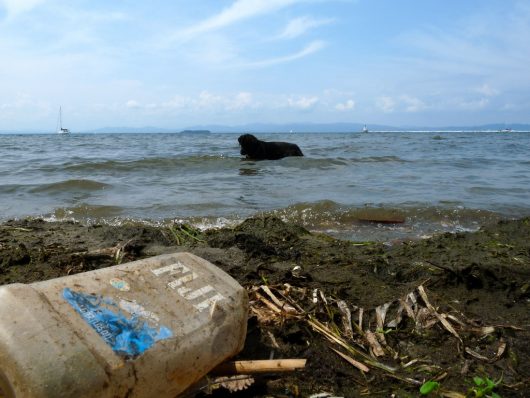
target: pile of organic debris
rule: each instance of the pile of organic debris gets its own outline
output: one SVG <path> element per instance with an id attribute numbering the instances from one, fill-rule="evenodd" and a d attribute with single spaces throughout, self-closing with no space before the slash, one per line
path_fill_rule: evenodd
<path id="1" fill-rule="evenodd" d="M 166 226 L 130 225 L 84 225 L 76 223 L 48 223 L 41 220 L 11 221 L 0 225 L 0 283 L 31 282 L 94 269 L 174 251 L 189 251 L 219 266 L 247 288 L 251 302 L 245 349 L 232 362 L 208 376 L 188 392 L 188 396 L 237 397 L 291 397 L 416 396 L 421 395 L 452 397 L 526 397 L 530 388 L 530 219 L 502 222 L 473 233 L 447 234 L 419 241 L 404 241 L 391 245 L 375 242 L 349 242 L 314 233 L 272 217 L 255 217 L 247 220 L 237 227 L 203 231 L 181 224 Z"/>

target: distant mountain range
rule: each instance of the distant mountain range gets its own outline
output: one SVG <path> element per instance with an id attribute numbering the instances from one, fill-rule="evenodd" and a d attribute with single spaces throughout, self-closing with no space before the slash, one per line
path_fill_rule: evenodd
<path id="1" fill-rule="evenodd" d="M 96 133 L 153 133 L 204 132 L 208 131 L 214 133 L 287 133 L 291 132 L 296 133 L 317 133 L 336 132 L 340 133 L 353 132 L 361 132 L 365 124 L 357 123 L 284 123 L 280 124 L 258 123 L 252 123 L 241 125 L 202 125 L 188 126 L 183 129 L 172 129 L 151 127 L 133 128 L 119 127 L 121 128 L 106 128 L 90 131 Z M 493 124 L 470 126 L 454 126 L 440 127 L 418 126 L 397 126 L 374 124 L 367 124 L 368 131 L 496 131 L 509 128 L 518 131 L 530 131 L 530 124 L 515 124 L 497 123 Z"/>
<path id="2" fill-rule="evenodd" d="M 280 124 L 260 123 L 252 123 L 241 125 L 198 125 L 172 129 L 149 126 L 141 127 L 108 127 L 91 130 L 81 130 L 77 131 L 74 127 L 72 132 L 93 133 L 203 133 L 244 133 L 248 132 L 253 133 L 317 133 L 336 132 L 340 133 L 355 132 L 361 132 L 365 124 L 357 123 L 284 123 Z M 515 131 L 521 131 L 530 132 L 530 124 L 518 124 L 497 123 L 471 126 L 451 126 L 441 127 L 419 126 L 396 126 L 373 124 L 367 124 L 368 131 L 375 131 L 497 131 L 509 128 Z M 0 134 L 13 133 L 42 133 L 42 131 L 20 131 L 0 130 Z"/>

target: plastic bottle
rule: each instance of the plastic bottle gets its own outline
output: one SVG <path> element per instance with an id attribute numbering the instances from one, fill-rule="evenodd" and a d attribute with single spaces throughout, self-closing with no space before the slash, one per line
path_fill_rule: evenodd
<path id="1" fill-rule="evenodd" d="M 31 284 L 13 284 L 0 287 L 0 392 L 0 396 L 23 398 L 66 397 L 175 397 L 221 362 L 239 352 L 245 341 L 248 300 L 246 292 L 234 279 L 207 261 L 189 253 L 174 253 L 84 273 Z"/>

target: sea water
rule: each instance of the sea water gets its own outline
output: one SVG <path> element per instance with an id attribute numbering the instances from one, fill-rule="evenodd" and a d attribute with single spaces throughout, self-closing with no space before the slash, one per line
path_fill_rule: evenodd
<path id="1" fill-rule="evenodd" d="M 473 230 L 502 218 L 517 218 L 530 215 L 530 133 L 464 132 L 403 132 L 333 133 L 316 133 L 254 134 L 262 140 L 297 142 L 305 156 L 271 161 L 249 161 L 240 156 L 236 133 L 186 134 L 72 134 L 67 136 L 50 134 L 0 134 L 0 221 L 31 216 L 54 220 L 71 219 L 89 223 L 112 223 L 137 222 L 149 223 L 186 222 L 200 228 L 232 226 L 253 215 L 274 214 L 288 221 L 296 221 L 311 230 L 325 232 L 341 238 L 357 240 L 390 240 L 428 236 L 435 233 Z"/>

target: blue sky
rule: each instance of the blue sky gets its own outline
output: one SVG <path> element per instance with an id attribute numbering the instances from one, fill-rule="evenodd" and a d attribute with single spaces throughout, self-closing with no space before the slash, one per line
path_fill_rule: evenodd
<path id="1" fill-rule="evenodd" d="M 476 125 L 495 122 L 530 123 L 530 1 L 490 0 L 177 0 L 170 1 L 95 0 L 0 0 L 0 130 L 54 130 L 60 104 L 63 109 L 64 123 L 75 132 L 109 126 L 151 126 L 178 128 L 200 124 L 224 124 L 310 122 L 352 122 L 406 126 Z"/>

